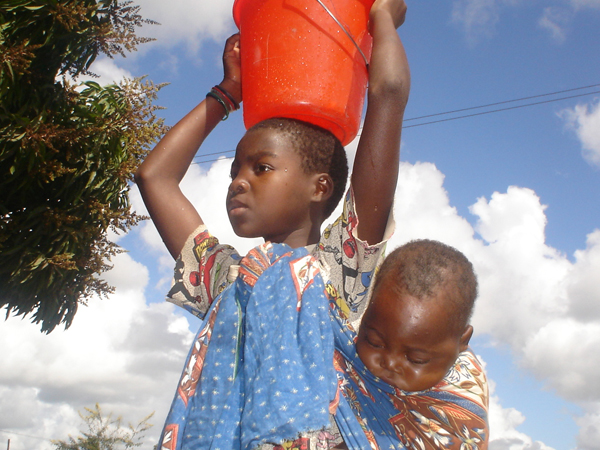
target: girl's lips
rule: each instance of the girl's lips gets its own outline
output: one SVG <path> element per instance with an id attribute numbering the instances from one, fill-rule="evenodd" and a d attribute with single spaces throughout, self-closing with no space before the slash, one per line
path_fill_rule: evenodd
<path id="1" fill-rule="evenodd" d="M 237 213 L 243 211 L 241 210 L 247 209 L 247 205 L 242 202 L 238 200 L 233 199 L 229 201 L 228 208 L 227 208 L 229 213 Z"/>

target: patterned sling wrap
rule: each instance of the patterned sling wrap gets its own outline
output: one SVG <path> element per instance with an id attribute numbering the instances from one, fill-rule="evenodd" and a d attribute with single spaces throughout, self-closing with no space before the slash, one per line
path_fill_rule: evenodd
<path id="1" fill-rule="evenodd" d="M 372 375 L 359 358 L 355 346 L 357 335 L 344 317 L 336 302 L 332 298 L 330 310 L 335 338 L 335 365 L 342 395 L 335 419 L 349 449 L 451 449 L 464 450 L 487 449 L 489 435 L 487 418 L 488 400 L 487 381 L 482 366 L 470 349 L 461 353 L 442 381 L 432 388 L 418 392 L 408 392 L 397 389 Z"/>
<path id="2" fill-rule="evenodd" d="M 359 359 L 355 349 L 356 334 L 346 318 L 340 297 L 331 285 L 324 285 L 316 259 L 306 248 L 293 249 L 283 244 L 265 244 L 257 247 L 241 260 L 237 279 L 212 302 L 190 351 L 160 442 L 159 449 L 254 449 L 265 443 L 284 444 L 286 449 L 308 449 L 306 440 L 297 437 L 327 429 L 330 413 L 334 413 L 339 428 L 349 449 L 482 449 L 487 447 L 487 385 L 481 365 L 470 351 L 463 352 L 442 382 L 431 389 L 421 392 L 402 392 L 372 376 Z"/>

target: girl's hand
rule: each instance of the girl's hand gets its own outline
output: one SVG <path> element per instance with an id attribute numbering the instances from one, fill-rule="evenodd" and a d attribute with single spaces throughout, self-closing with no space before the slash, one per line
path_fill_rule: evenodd
<path id="1" fill-rule="evenodd" d="M 399 27 L 404 23 L 406 15 L 407 7 L 404 0 L 376 0 L 373 5 L 370 11 L 370 26 L 376 20 L 376 16 L 381 12 L 385 12 L 390 15 L 394 23 L 395 28 Z"/>
<path id="2" fill-rule="evenodd" d="M 241 78 L 240 49 L 240 36 L 238 32 L 227 39 L 223 54 L 224 77 L 221 86 L 231 94 L 238 103 L 242 101 Z"/>

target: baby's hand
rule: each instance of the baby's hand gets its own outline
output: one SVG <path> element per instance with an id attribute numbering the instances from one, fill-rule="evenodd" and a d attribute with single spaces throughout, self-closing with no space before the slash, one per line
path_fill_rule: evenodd
<path id="1" fill-rule="evenodd" d="M 235 99 L 240 104 L 242 100 L 241 81 L 240 47 L 240 36 L 238 32 L 227 39 L 223 54 L 224 78 L 221 84 Z"/>
<path id="2" fill-rule="evenodd" d="M 406 4 L 404 0 L 376 0 L 373 5 L 370 11 L 370 22 L 374 21 L 378 13 L 382 11 L 387 11 L 391 16 L 393 20 L 395 27 L 398 28 L 404 23 L 406 14 L 407 8 Z"/>

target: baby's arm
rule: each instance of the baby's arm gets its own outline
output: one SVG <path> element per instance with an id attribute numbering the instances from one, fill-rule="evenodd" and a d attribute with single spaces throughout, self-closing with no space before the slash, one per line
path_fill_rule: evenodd
<path id="1" fill-rule="evenodd" d="M 352 184 L 355 196 L 356 210 L 359 220 L 358 237 L 372 244 L 380 242 L 383 238 L 389 214 L 393 205 L 394 194 L 398 176 L 399 156 L 402 122 L 410 88 L 410 72 L 404 48 L 396 30 L 404 22 L 406 7 L 404 0 L 376 0 L 371 9 L 369 25 L 373 40 L 373 47 L 369 70 L 368 102 L 364 125 L 358 146 L 352 174 Z"/>
<path id="2" fill-rule="evenodd" d="M 171 129 L 148 155 L 136 173 L 135 178 L 150 215 L 171 255 L 177 258 L 187 238 L 203 222 L 199 214 L 182 192 L 179 185 L 190 165 L 199 147 L 224 116 L 224 108 L 215 98 L 207 97 Z M 239 56 L 239 34 L 228 38 L 225 48 L 223 58 L 225 74 L 220 86 L 233 96 L 237 103 L 241 102 L 241 82 Z"/>

